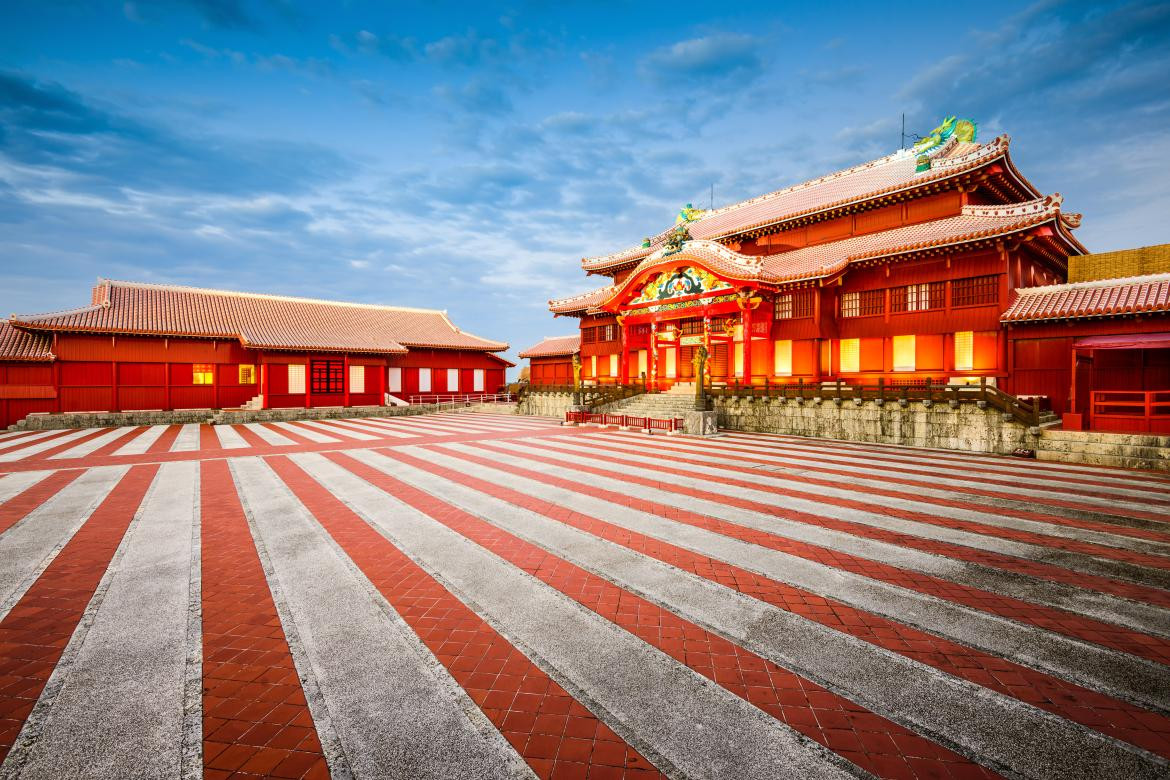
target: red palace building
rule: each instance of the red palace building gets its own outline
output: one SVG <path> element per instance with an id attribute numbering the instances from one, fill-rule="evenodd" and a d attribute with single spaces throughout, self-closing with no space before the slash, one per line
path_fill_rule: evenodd
<path id="1" fill-rule="evenodd" d="M 1061 195 L 1043 195 L 1015 168 L 1006 135 L 980 144 L 974 123 L 951 117 L 915 148 L 715 210 L 683 209 L 673 225 L 637 246 L 580 262 L 586 274 L 608 277 L 608 284 L 590 292 L 548 302 L 554 315 L 579 317 L 582 381 L 593 384 L 646 383 L 658 389 L 693 380 L 692 354 L 700 344 L 708 349 L 707 376 L 713 385 L 837 382 L 875 384 L 988 382 L 1011 394 L 1044 396 L 1071 428 L 1098 422 L 1102 429 L 1170 431 L 1170 274 L 1170 255 L 1147 262 L 1145 276 L 1107 281 L 1088 275 L 1069 284 L 1070 263 L 1092 258 L 1073 235 L 1082 215 L 1064 211 Z M 533 383 L 566 374 L 571 356 L 561 356 L 558 370 L 547 357 Z M 1109 422 L 1105 403 L 1144 404 L 1141 420 L 1133 420 L 1137 406 L 1120 411 L 1121 420 Z M 1111 398 L 1097 393 L 1133 393 Z"/>
<path id="2" fill-rule="evenodd" d="M 508 350 L 508 344 L 481 338 L 458 329 L 443 311 L 327 301 L 176 286 L 98 280 L 89 306 L 68 311 L 14 316 L 0 326 L 0 428 L 18 421 L 31 413 L 238 408 L 277 408 L 380 405 L 397 401 L 424 401 L 439 395 L 495 393 L 503 384 L 509 362 L 495 353 Z"/>

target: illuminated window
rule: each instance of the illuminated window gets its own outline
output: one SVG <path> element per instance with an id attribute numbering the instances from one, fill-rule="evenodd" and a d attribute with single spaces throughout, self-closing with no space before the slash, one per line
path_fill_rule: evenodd
<path id="1" fill-rule="evenodd" d="M 735 344 L 734 359 L 734 373 L 736 377 L 743 377 L 744 373 L 744 346 L 742 342 Z"/>
<path id="2" fill-rule="evenodd" d="M 955 370 L 964 371 L 968 371 L 973 370 L 973 332 L 966 331 L 954 333 L 954 354 Z"/>
<path id="3" fill-rule="evenodd" d="M 238 377 L 240 385 L 248 385 L 256 383 L 256 375 L 255 366 L 250 364 L 240 364 L 238 367 Z"/>
<path id="4" fill-rule="evenodd" d="M 616 354 L 611 354 L 610 357 L 609 372 L 610 376 L 616 377 L 618 375 L 619 365 L 619 356 Z"/>
<path id="5" fill-rule="evenodd" d="M 915 371 L 916 339 L 914 335 L 893 336 L 893 367 L 895 371 Z"/>
<path id="6" fill-rule="evenodd" d="M 792 376 L 792 340 L 779 340 L 774 343 L 774 353 L 775 375 L 780 376 Z"/>
<path id="7" fill-rule="evenodd" d="M 777 296 L 775 300 L 775 319 L 787 319 L 793 317 L 793 296 L 789 294 Z"/>
<path id="8" fill-rule="evenodd" d="M 860 340 L 855 338 L 853 339 L 842 339 L 840 342 L 840 356 L 839 360 L 841 373 L 857 373 L 860 369 Z"/>
<path id="9" fill-rule="evenodd" d="M 841 317 L 854 317 L 878 315 L 884 313 L 884 302 L 885 294 L 884 290 L 870 290 L 866 291 L 843 293 L 841 299 Z"/>
<path id="10" fill-rule="evenodd" d="M 350 366 L 349 373 L 350 393 L 365 393 L 365 366 Z"/>
<path id="11" fill-rule="evenodd" d="M 639 376 L 643 377 L 648 375 L 648 350 L 638 350 L 638 368 Z"/>
<path id="12" fill-rule="evenodd" d="M 447 390 L 450 392 L 459 391 L 459 369 L 447 369 Z"/>
<path id="13" fill-rule="evenodd" d="M 932 282 L 891 288 L 891 311 L 896 312 L 919 311 L 943 308 L 945 300 L 945 282 Z"/>
<path id="14" fill-rule="evenodd" d="M 302 363 L 298 365 L 288 365 L 288 394 L 304 394 L 306 386 L 306 376 L 305 367 Z"/>
<path id="15" fill-rule="evenodd" d="M 591 356 L 590 369 L 590 376 L 594 378 L 598 377 L 597 366 L 597 356 Z"/>
<path id="16" fill-rule="evenodd" d="M 210 385 L 214 384 L 214 366 L 211 364 L 193 364 L 193 384 L 198 385 Z"/>

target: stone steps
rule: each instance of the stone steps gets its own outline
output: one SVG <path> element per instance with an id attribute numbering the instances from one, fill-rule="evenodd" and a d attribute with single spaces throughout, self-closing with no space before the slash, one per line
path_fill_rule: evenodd
<path id="1" fill-rule="evenodd" d="M 1170 471 L 1170 436 L 1145 434 L 1110 433 L 1090 431 L 1073 431 L 1045 429 L 1037 445 L 1037 460 L 1165 471 Z"/>

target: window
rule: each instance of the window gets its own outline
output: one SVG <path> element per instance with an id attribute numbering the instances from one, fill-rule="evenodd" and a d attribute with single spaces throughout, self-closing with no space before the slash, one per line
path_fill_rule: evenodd
<path id="1" fill-rule="evenodd" d="M 305 367 L 303 364 L 288 365 L 288 394 L 304 394 L 306 386 L 306 378 Z"/>
<path id="2" fill-rule="evenodd" d="M 814 290 L 799 290 L 792 293 L 780 295 L 775 299 L 774 314 L 774 319 L 794 319 L 811 317 L 814 313 Z"/>
<path id="3" fill-rule="evenodd" d="M 744 373 L 744 355 L 743 351 L 744 347 L 743 342 L 734 344 L 734 375 L 737 377 L 743 377 Z"/>
<path id="4" fill-rule="evenodd" d="M 256 383 L 256 374 L 255 365 L 249 364 L 240 364 L 238 367 L 238 384 L 243 385 L 250 385 Z"/>
<path id="5" fill-rule="evenodd" d="M 945 282 L 932 282 L 891 288 L 891 311 L 898 312 L 919 311 L 944 308 L 945 300 Z"/>
<path id="6" fill-rule="evenodd" d="M 431 392 L 431 368 L 418 368 L 419 380 L 419 392 Z"/>
<path id="7" fill-rule="evenodd" d="M 914 335 L 893 336 L 893 370 L 898 371 L 915 371 L 916 346 L 916 339 Z"/>
<path id="8" fill-rule="evenodd" d="M 666 350 L 665 355 L 666 360 L 665 371 L 665 377 L 669 379 L 673 379 L 677 378 L 677 355 L 678 351 L 672 348 Z"/>
<path id="9" fill-rule="evenodd" d="M 960 371 L 968 371 L 973 370 L 973 332 L 967 331 L 963 332 L 955 332 L 954 337 L 954 369 Z"/>
<path id="10" fill-rule="evenodd" d="M 639 377 L 643 377 L 648 375 L 648 350 L 638 350 L 638 367 Z"/>
<path id="11" fill-rule="evenodd" d="M 619 356 L 616 354 L 611 354 L 609 357 L 610 362 L 609 367 L 609 374 L 612 378 L 618 376 L 619 360 Z"/>
<path id="12" fill-rule="evenodd" d="M 591 356 L 590 369 L 590 376 L 594 378 L 598 377 L 597 366 L 597 355 Z"/>
<path id="13" fill-rule="evenodd" d="M 952 306 L 961 306 L 995 304 L 998 300 L 998 293 L 999 279 L 998 275 L 986 275 L 988 276 L 972 277 L 952 281 Z"/>
<path id="14" fill-rule="evenodd" d="M 473 372 L 473 391 L 478 392 L 484 391 L 485 379 L 485 373 L 483 369 L 475 369 Z"/>
<path id="15" fill-rule="evenodd" d="M 350 366 L 349 373 L 349 388 L 351 393 L 362 393 L 366 392 L 365 385 L 365 366 Z"/>
<path id="16" fill-rule="evenodd" d="M 588 344 L 591 343 L 596 343 L 597 339 L 597 328 L 582 328 L 582 343 Z"/>
<path id="17" fill-rule="evenodd" d="M 401 367 L 390 367 L 388 370 L 388 391 L 392 393 L 402 392 L 402 371 Z"/>
<path id="18" fill-rule="evenodd" d="M 841 300 L 841 317 L 853 317 L 879 315 L 884 312 L 884 290 L 870 290 L 869 291 L 851 292 L 843 293 Z"/>
<path id="19" fill-rule="evenodd" d="M 701 335 L 703 332 L 703 320 L 695 318 L 682 321 L 680 324 L 680 333 L 683 335 Z"/>
<path id="20" fill-rule="evenodd" d="M 310 377 L 311 393 L 318 394 L 342 393 L 344 389 L 343 361 L 336 360 L 311 361 L 310 368 Z"/>
<path id="21" fill-rule="evenodd" d="M 788 319 L 793 317 L 793 297 L 791 294 L 779 295 L 775 300 L 774 319 Z"/>
<path id="22" fill-rule="evenodd" d="M 193 364 L 193 384 L 198 385 L 209 385 L 214 384 L 214 366 L 211 364 Z"/>
<path id="23" fill-rule="evenodd" d="M 604 325 L 603 332 L 603 336 L 602 340 L 606 342 L 611 342 L 616 340 L 616 327 L 612 324 Z"/>
<path id="24" fill-rule="evenodd" d="M 792 340 L 779 340 L 774 343 L 774 371 L 776 376 L 792 376 Z"/>
<path id="25" fill-rule="evenodd" d="M 842 339 L 839 344 L 840 352 L 839 360 L 841 373 L 857 373 L 860 369 L 860 339 L 855 338 L 853 339 Z"/>
<path id="26" fill-rule="evenodd" d="M 448 392 L 455 392 L 459 390 L 459 369 L 447 369 L 447 388 Z"/>

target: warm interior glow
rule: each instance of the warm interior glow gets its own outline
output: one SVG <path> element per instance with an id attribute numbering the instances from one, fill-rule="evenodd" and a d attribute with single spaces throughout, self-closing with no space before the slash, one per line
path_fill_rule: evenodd
<path id="1" fill-rule="evenodd" d="M 893 336 L 893 367 L 895 371 L 915 371 L 916 340 L 914 335 Z"/>
<path id="2" fill-rule="evenodd" d="M 616 353 L 609 356 L 609 374 L 614 377 L 618 376 L 619 366 L 619 357 Z"/>
<path id="3" fill-rule="evenodd" d="M 736 377 L 743 377 L 744 371 L 744 365 L 743 352 L 744 346 L 742 342 L 734 344 L 734 373 Z"/>
<path id="4" fill-rule="evenodd" d="M 251 364 L 240 364 L 238 367 L 238 380 L 240 385 L 247 385 L 256 383 L 255 365 Z"/>
<path id="5" fill-rule="evenodd" d="M 954 333 L 954 363 L 955 370 L 964 371 L 968 371 L 973 370 L 973 332 L 968 331 Z"/>
<path id="6" fill-rule="evenodd" d="M 355 393 L 365 393 L 365 366 L 350 366 L 350 374 L 349 378 L 350 384 L 350 392 Z"/>
<path id="7" fill-rule="evenodd" d="M 306 368 L 304 364 L 290 364 L 287 369 L 288 375 L 288 386 L 287 390 L 289 394 L 305 394 Z"/>
<path id="8" fill-rule="evenodd" d="M 792 340 L 779 340 L 774 343 L 774 364 L 775 375 L 780 376 L 792 376 Z"/>
<path id="9" fill-rule="evenodd" d="M 860 369 L 860 339 L 842 339 L 840 342 L 840 356 L 839 360 L 841 373 L 857 373 Z"/>
<path id="10" fill-rule="evenodd" d="M 638 350 L 638 376 L 643 377 L 648 376 L 648 350 Z"/>
<path id="11" fill-rule="evenodd" d="M 198 385 L 209 385 L 214 384 L 214 367 L 210 364 L 193 364 L 193 384 Z"/>

